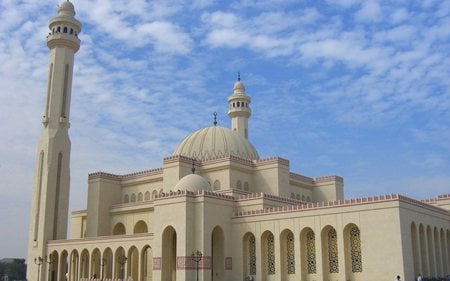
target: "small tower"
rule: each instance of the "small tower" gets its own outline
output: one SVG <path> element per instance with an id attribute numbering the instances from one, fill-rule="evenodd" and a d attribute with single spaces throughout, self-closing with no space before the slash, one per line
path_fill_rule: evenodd
<path id="1" fill-rule="evenodd" d="M 42 119 L 43 129 L 39 140 L 37 154 L 37 161 L 33 183 L 33 191 L 29 230 L 27 280 L 48 280 L 46 267 L 49 263 L 43 262 L 41 266 L 37 266 L 33 263 L 50 255 L 47 251 L 46 245 L 49 240 L 67 239 L 67 232 L 69 197 L 69 181 L 70 173 L 69 168 L 71 144 L 68 133 L 74 57 L 80 46 L 78 34 L 81 30 L 81 24 L 75 17 L 74 5 L 69 1 L 65 1 L 58 7 L 58 15 L 50 20 L 49 25 L 50 32 L 47 38 L 47 45 L 50 50 L 50 58 L 45 108 Z"/>
<path id="2" fill-rule="evenodd" d="M 245 90 L 245 86 L 240 80 L 240 74 L 238 74 L 238 81 L 234 84 L 233 93 L 228 99 L 229 108 L 228 115 L 231 119 L 231 129 L 247 139 L 248 139 L 248 120 L 251 114 L 250 104 L 251 100 L 250 96 L 246 95 Z"/>

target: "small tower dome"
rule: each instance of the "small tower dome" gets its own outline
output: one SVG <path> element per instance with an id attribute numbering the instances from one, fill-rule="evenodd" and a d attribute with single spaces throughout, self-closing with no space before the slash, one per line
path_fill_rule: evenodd
<path id="1" fill-rule="evenodd" d="M 65 15 L 74 16 L 75 14 L 75 10 L 74 6 L 71 2 L 67 0 L 68 1 L 64 1 L 59 7 L 58 12 L 60 15 Z"/>
<path id="2" fill-rule="evenodd" d="M 212 190 L 210 185 L 204 178 L 199 175 L 195 174 L 189 174 L 178 181 L 174 188 L 174 191 L 179 191 L 177 190 L 194 192 L 201 191 L 210 191 Z"/>

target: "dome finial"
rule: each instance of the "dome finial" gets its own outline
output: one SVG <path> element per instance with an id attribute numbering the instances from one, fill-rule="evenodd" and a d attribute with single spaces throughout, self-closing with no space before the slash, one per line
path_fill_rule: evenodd
<path id="1" fill-rule="evenodd" d="M 238 81 L 242 80 L 241 79 L 240 76 L 240 72 L 238 72 Z"/>
<path id="2" fill-rule="evenodd" d="M 214 122 L 213 123 L 215 127 L 217 124 L 217 112 L 214 112 L 213 114 L 214 118 Z"/>
<path id="3" fill-rule="evenodd" d="M 192 174 L 195 174 L 195 158 L 193 158 L 192 161 L 192 170 L 191 168 Z"/>

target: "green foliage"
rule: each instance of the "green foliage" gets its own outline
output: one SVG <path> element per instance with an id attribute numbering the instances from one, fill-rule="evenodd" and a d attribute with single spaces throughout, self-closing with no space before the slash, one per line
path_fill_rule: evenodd
<path id="1" fill-rule="evenodd" d="M 8 281 L 21 280 L 25 280 L 26 278 L 26 268 L 25 259 L 13 259 L 6 262 L 4 260 L 0 261 L 0 278 L 2 281 L 4 280 L 6 275 L 8 276 Z"/>

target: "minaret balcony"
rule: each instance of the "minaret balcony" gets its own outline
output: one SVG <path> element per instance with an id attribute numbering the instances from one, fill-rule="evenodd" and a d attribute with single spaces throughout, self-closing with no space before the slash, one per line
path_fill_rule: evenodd
<path id="1" fill-rule="evenodd" d="M 73 34 L 55 33 L 53 34 L 49 34 L 47 37 L 47 46 L 51 49 L 55 47 L 66 47 L 74 50 L 75 52 L 79 50 L 80 46 L 80 42 L 79 38 L 75 35 Z"/>

